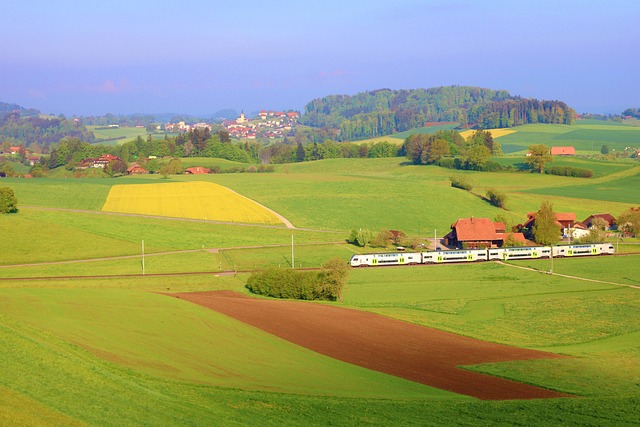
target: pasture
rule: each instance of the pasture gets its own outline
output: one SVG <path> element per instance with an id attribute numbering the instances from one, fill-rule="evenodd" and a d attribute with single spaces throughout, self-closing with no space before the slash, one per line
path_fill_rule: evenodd
<path id="1" fill-rule="evenodd" d="M 578 120 L 575 125 L 559 125 L 531 124 L 516 127 L 517 132 L 501 137 L 499 141 L 505 153 L 525 153 L 529 145 L 536 144 L 544 144 L 550 146 L 574 146 L 578 154 L 599 154 L 603 145 L 607 145 L 610 149 L 623 150 L 627 147 L 633 147 L 640 148 L 640 128 L 612 122 L 601 122 L 585 120 Z"/>
<path id="2" fill-rule="evenodd" d="M 379 314 L 488 341 L 558 353 L 571 358 L 482 364 L 463 368 L 580 396 L 576 399 L 548 399 L 525 401 L 482 401 L 347 364 L 300 347 L 219 313 L 161 293 L 231 290 L 245 294 L 246 273 L 220 274 L 220 270 L 250 270 L 268 267 L 290 268 L 293 234 L 296 267 L 317 267 L 336 255 L 346 260 L 360 249 L 344 243 L 352 228 L 398 229 L 417 237 L 443 236 L 458 217 L 494 217 L 501 212 L 519 223 L 544 200 L 551 200 L 556 210 L 576 212 L 579 220 L 599 211 L 617 214 L 639 203 L 634 193 L 639 170 L 633 163 L 572 159 L 561 160 L 597 171 L 592 180 L 534 174 L 459 172 L 431 166 L 414 166 L 397 159 L 338 159 L 278 166 L 274 173 L 160 177 L 155 175 L 113 179 L 1 179 L 18 195 L 19 213 L 0 216 L 0 407 L 0 424 L 83 425 L 125 424 L 164 425 L 242 425 L 253 424 L 308 425 L 470 425 L 489 424 L 636 425 L 640 399 L 640 290 L 636 288 L 640 274 L 640 256 L 554 259 L 553 272 L 596 280 L 588 281 L 548 274 L 551 260 L 407 267 L 351 269 L 342 302 L 324 303 Z M 155 217 L 101 211 L 113 186 L 148 187 L 199 183 L 223 185 L 287 217 L 298 229 L 260 224 L 224 224 L 202 219 Z M 497 210 L 479 197 L 490 187 L 507 193 L 507 210 Z M 449 177 L 456 172 L 468 176 L 475 186 L 472 193 L 450 187 Z M 141 240 L 145 242 L 145 276 L 141 275 Z M 548 135 L 567 133 L 564 128 L 551 126 Z M 522 133 L 501 136 L 500 142 Z"/>
<path id="3" fill-rule="evenodd" d="M 146 137 L 147 133 L 146 128 L 129 127 L 107 128 L 96 126 L 87 126 L 87 129 L 93 132 L 99 143 L 109 145 L 120 145 L 135 139 L 139 136 L 142 137 Z"/>

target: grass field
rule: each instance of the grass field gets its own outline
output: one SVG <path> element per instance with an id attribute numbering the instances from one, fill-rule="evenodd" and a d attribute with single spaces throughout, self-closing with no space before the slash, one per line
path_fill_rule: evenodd
<path id="1" fill-rule="evenodd" d="M 95 129 L 100 126 L 87 126 L 87 129 L 93 132 L 97 140 L 112 140 L 108 142 L 99 142 L 102 144 L 107 144 L 120 145 L 135 139 L 139 136 L 146 137 L 147 133 L 146 128 L 127 127 L 123 127 L 104 129 Z"/>
<path id="2" fill-rule="evenodd" d="M 499 139 L 505 153 L 520 152 L 524 153 L 529 145 L 536 144 L 544 144 L 550 146 L 574 146 L 579 154 L 600 153 L 602 145 L 608 145 L 610 149 L 623 150 L 629 146 L 636 148 L 640 146 L 640 128 L 611 122 L 577 121 L 575 125 L 551 125 L 535 124 L 516 127 L 517 132 L 505 136 Z"/>
<path id="3" fill-rule="evenodd" d="M 551 260 L 390 268 L 351 269 L 340 305 L 490 341 L 560 353 L 572 358 L 465 366 L 470 369 L 574 394 L 581 398 L 522 401 L 480 401 L 352 366 L 311 352 L 229 318 L 162 293 L 231 289 L 243 293 L 248 274 L 214 275 L 218 270 L 251 270 L 268 266 L 287 268 L 291 265 L 291 240 L 293 234 L 296 267 L 319 266 L 336 255 L 347 261 L 357 248 L 343 243 L 352 227 L 398 229 L 421 237 L 443 236 L 458 217 L 493 217 L 502 212 L 519 223 L 544 200 L 551 200 L 556 210 L 575 212 L 580 220 L 597 211 L 617 214 L 639 203 L 636 163 L 563 158 L 559 163 L 592 169 L 597 176 L 587 179 L 534 174 L 459 172 L 431 166 L 414 166 L 397 159 L 339 159 L 278 166 L 275 173 L 161 177 L 152 175 L 117 179 L 2 179 L 0 185 L 13 188 L 19 200 L 19 213 L 0 216 L 0 365 L 0 425 L 581 425 L 636 425 L 640 397 L 640 289 L 623 285 L 640 286 L 640 256 L 554 259 L 553 272 L 601 281 L 593 282 L 547 274 Z M 198 183 L 224 185 L 284 215 L 302 230 L 258 225 L 221 224 L 195 219 L 130 216 L 100 212 L 114 185 L 148 186 Z M 499 139 L 516 138 L 523 146 L 537 141 L 537 133 L 550 140 L 567 133 L 602 125 L 590 122 L 579 126 L 533 126 Z M 507 193 L 507 211 L 496 209 L 477 197 L 492 187 Z M 474 184 L 474 194 L 450 187 L 449 177 L 456 172 L 468 176 Z M 184 165 L 228 167 L 237 165 L 220 160 L 184 159 Z M 141 275 L 141 243 L 144 239 L 146 276 Z M 90 275 L 132 275 L 117 277 L 63 279 Z M 151 274 L 209 272 L 205 274 L 155 276 Z M 516 156 L 498 161 L 517 162 Z M 631 132 L 622 124 L 617 132 Z"/>

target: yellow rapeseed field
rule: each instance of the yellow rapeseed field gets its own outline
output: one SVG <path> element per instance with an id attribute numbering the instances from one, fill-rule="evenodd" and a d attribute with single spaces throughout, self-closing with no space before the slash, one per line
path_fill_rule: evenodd
<path id="1" fill-rule="evenodd" d="M 516 132 L 516 130 L 509 128 L 501 128 L 499 129 L 491 129 L 487 130 L 492 133 L 491 134 L 494 139 L 503 136 Z M 467 130 L 459 133 L 465 139 L 476 131 L 474 130 Z"/>
<path id="2" fill-rule="evenodd" d="M 117 185 L 112 187 L 102 210 L 110 212 L 130 213 L 171 217 L 199 219 L 230 222 L 268 224 L 282 224 L 279 218 L 272 212 L 251 200 L 223 186 L 214 183 L 195 181 L 197 182 L 149 184 Z"/>

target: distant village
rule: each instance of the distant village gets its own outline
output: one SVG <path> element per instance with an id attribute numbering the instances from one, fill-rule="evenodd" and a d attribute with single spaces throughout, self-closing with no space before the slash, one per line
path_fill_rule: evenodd
<path id="1" fill-rule="evenodd" d="M 261 110 L 256 118 L 250 119 L 242 112 L 238 118 L 231 120 L 225 120 L 222 124 L 232 138 L 255 139 L 259 138 L 264 139 L 271 139 L 282 138 L 298 124 L 299 113 L 295 111 L 286 112 Z M 157 129 L 172 133 L 185 133 L 195 129 L 202 129 L 206 128 L 212 130 L 213 126 L 206 123 L 198 123 L 190 125 L 182 121 L 177 123 L 166 123 Z"/>

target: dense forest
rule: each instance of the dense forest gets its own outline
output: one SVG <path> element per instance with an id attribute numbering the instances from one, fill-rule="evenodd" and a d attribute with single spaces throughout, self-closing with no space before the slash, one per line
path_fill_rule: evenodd
<path id="1" fill-rule="evenodd" d="M 425 126 L 429 122 L 458 122 L 462 128 L 477 126 L 485 129 L 509 127 L 530 123 L 573 124 L 576 112 L 563 102 L 528 99 L 510 95 L 507 91 L 461 86 L 451 86 L 426 89 L 404 90 L 382 89 L 350 96 L 346 95 L 335 95 L 316 99 L 307 104 L 300 122 L 313 127 L 339 129 L 340 133 L 339 140 L 355 140 L 387 135 Z"/>

